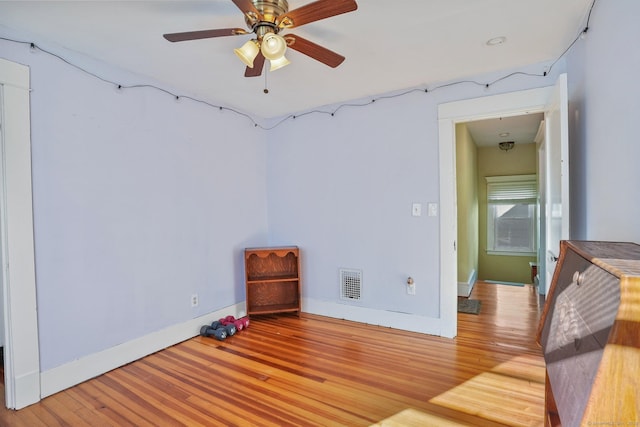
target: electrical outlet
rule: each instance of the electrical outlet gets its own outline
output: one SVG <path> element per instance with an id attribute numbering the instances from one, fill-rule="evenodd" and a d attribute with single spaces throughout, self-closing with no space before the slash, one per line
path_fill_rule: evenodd
<path id="1" fill-rule="evenodd" d="M 413 283 L 407 285 L 407 294 L 410 295 L 416 295 L 416 287 L 415 283 Z"/>
<path id="2" fill-rule="evenodd" d="M 199 301 L 198 294 L 192 294 L 191 299 L 191 307 L 196 307 L 199 305 Z"/>

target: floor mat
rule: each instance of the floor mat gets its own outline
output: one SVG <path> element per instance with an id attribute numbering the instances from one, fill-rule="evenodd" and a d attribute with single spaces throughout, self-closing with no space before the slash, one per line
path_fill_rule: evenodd
<path id="1" fill-rule="evenodd" d="M 477 300 L 462 298 L 458 298 L 458 312 L 462 313 L 475 314 L 479 314 L 481 306 L 481 300 Z"/>

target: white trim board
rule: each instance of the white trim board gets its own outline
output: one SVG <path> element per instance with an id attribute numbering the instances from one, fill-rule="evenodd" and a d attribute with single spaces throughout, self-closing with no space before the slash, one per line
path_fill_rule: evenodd
<path id="1" fill-rule="evenodd" d="M 440 319 L 421 316 L 414 314 L 383 310 L 372 309 L 345 304 L 336 303 L 332 301 L 327 301 L 308 298 L 302 298 L 302 312 L 357 322 L 373 325 L 439 336 L 441 335 L 440 326 Z"/>
<path id="2" fill-rule="evenodd" d="M 470 293 L 471 293 L 477 278 L 477 272 L 474 268 L 470 274 L 466 282 L 458 282 L 458 296 L 469 297 Z"/>
<path id="3" fill-rule="evenodd" d="M 201 326 L 232 313 L 237 313 L 236 317 L 240 317 L 245 311 L 245 301 L 214 312 L 139 338 L 43 372 L 40 377 L 42 399 L 44 398 L 142 358 L 148 355 L 189 339 L 197 335 Z M 440 320 L 411 314 L 371 309 L 325 301 L 303 298 L 303 312 L 325 316 L 432 335 L 440 335 Z"/>
<path id="4" fill-rule="evenodd" d="M 202 325 L 209 324 L 213 321 L 231 314 L 238 317 L 245 312 L 245 302 L 236 304 L 179 324 L 167 328 L 105 350 L 57 367 L 41 373 L 40 381 L 42 398 L 46 397 L 144 357 L 153 353 L 169 347 L 198 335 Z"/>
<path id="5" fill-rule="evenodd" d="M 30 100 L 29 87 L 30 72 L 27 66 L 0 59 L 0 86 L 2 106 L 0 110 L 2 124 L 0 180 L 2 184 L 0 207 L 2 211 L 2 260 L 3 306 L 5 349 L 4 355 L 5 375 L 5 405 L 11 409 L 20 409 L 40 400 L 39 374 L 40 368 L 37 316 L 31 170 Z"/>

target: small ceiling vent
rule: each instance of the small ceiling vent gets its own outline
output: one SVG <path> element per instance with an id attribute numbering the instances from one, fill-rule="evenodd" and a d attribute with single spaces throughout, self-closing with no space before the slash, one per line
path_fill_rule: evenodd
<path id="1" fill-rule="evenodd" d="M 346 300 L 357 301 L 361 300 L 362 282 L 362 271 L 350 269 L 340 269 L 340 277 L 341 299 Z"/>

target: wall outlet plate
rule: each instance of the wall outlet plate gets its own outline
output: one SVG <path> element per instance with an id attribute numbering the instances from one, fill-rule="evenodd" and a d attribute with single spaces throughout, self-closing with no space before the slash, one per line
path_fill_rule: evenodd
<path id="1" fill-rule="evenodd" d="M 191 307 L 197 307 L 199 304 L 199 299 L 198 294 L 192 294 L 191 299 Z"/>

